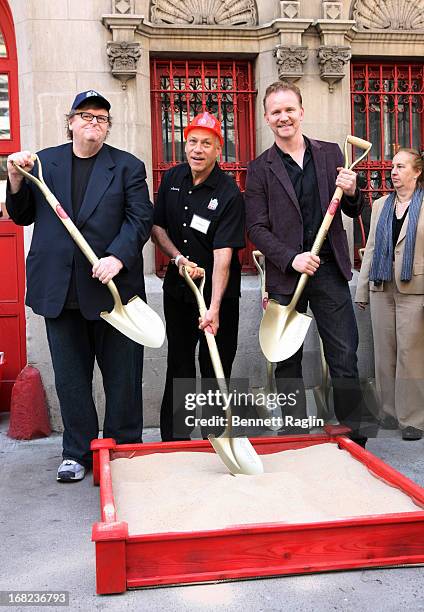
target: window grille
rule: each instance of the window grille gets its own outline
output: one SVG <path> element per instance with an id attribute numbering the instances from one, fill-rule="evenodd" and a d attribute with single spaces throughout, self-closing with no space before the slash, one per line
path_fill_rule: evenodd
<path id="1" fill-rule="evenodd" d="M 254 108 L 256 92 L 253 83 L 253 67 L 251 61 L 231 60 L 216 61 L 206 60 L 166 60 L 161 58 L 151 60 L 151 91 L 154 193 L 155 198 L 164 172 L 171 167 L 185 160 L 183 131 L 188 122 L 201 112 L 209 111 L 221 120 L 224 142 L 220 164 L 221 168 L 234 177 L 241 190 L 244 190 L 247 162 L 255 158 L 255 145 Z M 245 272 L 255 271 L 251 257 L 252 245 L 247 241 L 247 247 L 238 253 Z M 156 272 L 162 275 L 166 269 L 167 258 L 156 249 Z"/>
<path id="2" fill-rule="evenodd" d="M 424 142 L 424 122 L 423 117 L 424 95 L 424 62 L 409 63 L 403 62 L 388 63 L 366 62 L 351 62 L 351 93 L 352 127 L 354 135 L 372 142 L 373 146 L 369 156 L 357 166 L 360 183 L 366 196 L 367 205 L 361 217 L 355 224 L 355 248 L 364 247 L 368 232 L 372 202 L 392 190 L 390 175 L 392 158 L 400 147 L 411 147 L 421 150 Z"/>

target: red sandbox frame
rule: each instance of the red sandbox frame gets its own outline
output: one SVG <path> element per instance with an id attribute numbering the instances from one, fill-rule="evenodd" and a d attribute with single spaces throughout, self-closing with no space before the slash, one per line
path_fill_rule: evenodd
<path id="1" fill-rule="evenodd" d="M 217 530 L 136 535 L 129 535 L 127 523 L 118 520 L 113 495 L 110 462 L 116 458 L 170 452 L 214 452 L 208 441 L 116 445 L 113 439 L 101 439 L 92 441 L 94 485 L 100 485 L 101 521 L 94 524 L 92 534 L 96 552 L 96 585 L 98 594 L 118 593 L 133 588 L 242 579 L 349 569 L 424 564 L 424 511 L 367 516 L 333 521 L 302 524 L 252 524 Z M 343 435 L 338 435 L 336 426 L 335 433 L 251 439 L 252 443 L 259 455 L 301 448 L 327 442 L 337 444 L 366 466 L 378 478 L 399 489 L 412 498 L 415 503 L 424 509 L 424 489 L 413 482 Z"/>

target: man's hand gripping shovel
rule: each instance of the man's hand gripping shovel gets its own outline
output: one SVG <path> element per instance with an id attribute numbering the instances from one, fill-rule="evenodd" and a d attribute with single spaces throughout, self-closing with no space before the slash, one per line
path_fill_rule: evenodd
<path id="1" fill-rule="evenodd" d="M 309 278 L 308 274 L 302 273 L 291 301 L 287 306 L 283 306 L 273 299 L 269 300 L 259 329 L 259 340 L 262 351 L 269 362 L 276 363 L 287 359 L 299 350 L 303 343 L 312 319 L 309 315 L 298 313 L 295 309 Z M 345 168 L 351 169 L 368 154 L 373 145 L 368 141 L 349 135 L 346 139 L 344 145 Z M 337 186 L 311 250 L 311 254 L 318 255 L 326 237 L 343 195 L 342 189 Z M 349 166 L 348 155 L 348 143 L 363 150 L 365 152 Z"/>
<path id="2" fill-rule="evenodd" d="M 261 460 L 247 437 L 241 438 L 232 437 L 232 413 L 227 401 L 228 395 L 228 389 L 214 335 L 205 330 L 205 335 L 210 355 L 218 385 L 228 407 L 226 411 L 227 424 L 225 429 L 221 436 L 217 437 L 210 435 L 208 438 L 212 445 L 215 451 L 232 474 L 238 474 L 253 475 L 263 473 L 263 466 Z M 203 295 L 203 290 L 205 282 L 205 275 L 203 270 L 203 276 L 198 287 L 189 275 L 185 267 L 183 267 L 184 276 L 186 281 L 192 290 L 196 298 L 201 318 L 204 317 L 207 310 Z"/>
<path id="3" fill-rule="evenodd" d="M 113 297 L 114 307 L 111 312 L 101 312 L 99 316 L 123 334 L 138 343 L 149 347 L 158 348 L 163 344 L 165 336 L 165 329 L 162 321 L 156 312 L 151 309 L 140 297 L 134 296 L 127 305 L 123 305 L 115 283 L 111 280 L 106 284 Z M 44 182 L 41 163 L 37 155 L 32 155 L 33 160 L 38 162 L 38 178 L 29 173 L 13 162 L 16 169 L 25 177 L 37 185 L 44 195 L 48 203 L 78 246 L 92 265 L 98 262 L 98 258 L 85 239 L 76 227 L 56 198 Z"/>

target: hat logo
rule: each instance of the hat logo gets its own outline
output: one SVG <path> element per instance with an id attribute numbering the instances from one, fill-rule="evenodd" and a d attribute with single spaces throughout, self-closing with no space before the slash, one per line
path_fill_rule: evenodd
<path id="1" fill-rule="evenodd" d="M 88 91 L 87 90 L 86 97 L 86 98 L 96 96 L 100 95 L 96 92 L 97 91 L 92 90 Z"/>
<path id="2" fill-rule="evenodd" d="M 215 121 L 213 117 L 211 116 L 206 112 L 205 112 L 202 117 L 198 120 L 199 125 L 210 128 L 214 128 L 215 126 Z"/>

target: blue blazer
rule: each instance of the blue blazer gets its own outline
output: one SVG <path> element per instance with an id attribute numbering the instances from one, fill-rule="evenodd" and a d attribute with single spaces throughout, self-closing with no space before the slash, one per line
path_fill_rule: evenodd
<path id="1" fill-rule="evenodd" d="M 121 260 L 124 267 L 114 279 L 124 304 L 136 294 L 145 299 L 142 250 L 150 234 L 153 221 L 153 207 L 149 198 L 144 164 L 133 155 L 104 144 L 98 153 L 77 219 L 73 218 L 71 193 L 72 143 L 42 150 L 38 153 L 43 169 L 44 180 L 83 235 L 98 257 L 113 255 Z M 27 180 L 17 194 L 7 193 L 6 206 L 10 216 L 17 225 L 34 225 L 32 240 L 27 259 L 27 286 L 26 303 L 35 313 L 51 318 L 57 317 L 62 311 L 68 292 L 74 259 L 77 292 L 80 310 L 86 319 L 97 320 L 101 311 L 113 309 L 113 299 L 106 285 L 92 278 L 91 265 L 74 242 L 68 232 L 49 205 L 40 190 Z"/>

